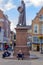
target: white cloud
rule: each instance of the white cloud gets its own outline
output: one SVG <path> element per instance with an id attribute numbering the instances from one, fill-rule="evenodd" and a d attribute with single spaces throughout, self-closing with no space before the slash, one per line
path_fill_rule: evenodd
<path id="1" fill-rule="evenodd" d="M 11 22 L 11 23 L 10 27 L 13 32 L 14 30 L 14 26 L 15 28 L 14 24 L 15 26 L 14 22 Z"/>
<path id="2" fill-rule="evenodd" d="M 43 0 L 24 0 L 24 1 L 26 4 L 26 6 L 32 6 L 30 5 L 38 6 L 42 6 L 43 4 Z"/>
<path id="3" fill-rule="evenodd" d="M 2 4 L 3 0 L 0 0 L 0 4 Z"/>
<path id="4" fill-rule="evenodd" d="M 31 20 L 27 20 L 26 23 L 26 25 L 31 25 L 32 21 Z"/>
<path id="5" fill-rule="evenodd" d="M 33 5 L 38 6 L 43 5 L 43 0 L 30 0 L 30 1 Z"/>
<path id="6" fill-rule="evenodd" d="M 5 10 L 3 11 L 9 10 L 13 8 L 16 8 L 16 4 L 15 6 L 12 1 L 14 0 L 0 0 L 0 9 Z M 24 0 L 25 3 L 27 7 L 32 5 L 37 6 L 42 6 L 43 4 L 43 0 Z"/>
<path id="7" fill-rule="evenodd" d="M 5 9 L 8 10 L 13 9 L 11 8 L 16 8 L 16 6 L 9 2 L 5 5 Z"/>
<path id="8" fill-rule="evenodd" d="M 15 33 L 15 31 L 14 27 L 15 29 L 18 22 L 18 19 L 14 19 L 16 20 L 11 20 L 11 24 L 10 27 L 11 31 L 14 31 Z"/>
<path id="9" fill-rule="evenodd" d="M 9 10 L 13 8 L 16 8 L 16 4 L 15 6 L 12 2 L 12 0 L 6 0 L 8 1 L 4 0 L 0 0 L 0 9 L 4 11 Z"/>

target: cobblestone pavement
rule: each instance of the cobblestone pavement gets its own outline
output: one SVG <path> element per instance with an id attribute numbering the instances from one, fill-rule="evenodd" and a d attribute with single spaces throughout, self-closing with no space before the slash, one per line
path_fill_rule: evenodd
<path id="1" fill-rule="evenodd" d="M 30 51 L 31 54 L 36 55 L 40 58 L 39 59 L 35 59 L 27 60 L 20 60 L 8 59 L 2 59 L 1 53 L 2 54 L 0 51 L 0 65 L 43 65 L 43 54 L 40 54 L 40 52 L 38 52 L 34 51 L 36 52 Z"/>
<path id="2" fill-rule="evenodd" d="M 31 65 L 43 65 L 43 54 L 39 54 L 41 53 L 36 51 L 31 51 L 30 53 L 37 56 L 38 58 L 39 56 L 39 59 L 31 60 Z"/>
<path id="3" fill-rule="evenodd" d="M 37 56 L 38 57 L 40 58 L 38 59 L 36 60 L 43 60 L 43 54 L 39 53 L 41 52 L 34 51 L 30 51 L 30 53 Z"/>

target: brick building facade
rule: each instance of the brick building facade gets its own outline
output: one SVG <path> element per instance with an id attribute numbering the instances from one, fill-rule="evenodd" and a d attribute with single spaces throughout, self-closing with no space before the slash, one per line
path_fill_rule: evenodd
<path id="1" fill-rule="evenodd" d="M 8 20 L 8 16 L 3 13 L 4 12 L 0 10 L 0 48 L 2 51 L 4 43 L 9 43 L 10 37 L 10 21 Z"/>
<path id="2" fill-rule="evenodd" d="M 43 49 L 43 39 L 40 40 L 39 37 L 43 37 L 43 6 L 39 12 L 38 12 L 36 16 L 32 22 L 32 50 L 35 50 L 40 51 L 40 43 L 42 46 L 42 51 Z"/>

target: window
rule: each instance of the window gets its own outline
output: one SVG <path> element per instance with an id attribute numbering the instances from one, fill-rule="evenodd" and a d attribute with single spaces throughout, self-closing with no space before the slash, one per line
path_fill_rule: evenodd
<path id="1" fill-rule="evenodd" d="M 41 16 L 39 17 L 41 22 L 43 21 L 43 15 L 39 15 Z"/>
<path id="2" fill-rule="evenodd" d="M 38 37 L 34 36 L 36 37 L 33 37 L 33 42 L 36 43 L 43 43 L 43 38 L 41 41 Z"/>
<path id="3" fill-rule="evenodd" d="M 40 39 L 40 43 L 43 43 L 43 39 Z"/>
<path id="4" fill-rule="evenodd" d="M 43 23 L 40 27 L 40 34 L 43 34 Z"/>
<path id="5" fill-rule="evenodd" d="M 34 26 L 34 33 L 38 33 L 38 25 L 36 23 Z"/>
<path id="6" fill-rule="evenodd" d="M 5 20 L 1 18 L 0 17 L 0 22 L 3 22 Z"/>
<path id="7" fill-rule="evenodd" d="M 39 43 L 39 41 L 38 37 L 33 37 L 33 42 L 35 43 Z"/>

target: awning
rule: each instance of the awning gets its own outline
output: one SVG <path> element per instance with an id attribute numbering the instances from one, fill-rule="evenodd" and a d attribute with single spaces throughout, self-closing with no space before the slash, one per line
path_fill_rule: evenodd
<path id="1" fill-rule="evenodd" d="M 43 39 L 43 36 L 41 35 L 37 37 L 40 39 Z"/>

